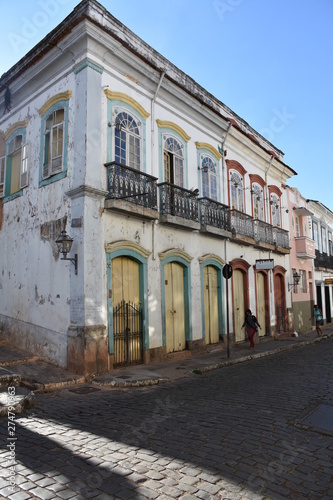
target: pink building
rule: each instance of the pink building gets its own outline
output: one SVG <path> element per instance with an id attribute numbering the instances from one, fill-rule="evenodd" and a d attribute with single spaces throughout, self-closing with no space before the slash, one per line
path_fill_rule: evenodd
<path id="1" fill-rule="evenodd" d="M 291 331 L 303 332 L 311 329 L 312 323 L 310 319 L 312 313 L 314 301 L 314 272 L 315 244 L 312 232 L 312 217 L 313 213 L 308 208 L 309 202 L 301 196 L 300 192 L 295 188 L 287 187 L 288 197 L 288 210 L 290 229 L 290 266 L 287 287 L 291 295 L 291 307 L 288 312 L 289 320 L 289 327 Z"/>

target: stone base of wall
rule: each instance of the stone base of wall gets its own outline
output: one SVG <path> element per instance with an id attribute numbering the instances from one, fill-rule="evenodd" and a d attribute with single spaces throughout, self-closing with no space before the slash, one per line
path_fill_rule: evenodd
<path id="1" fill-rule="evenodd" d="M 0 315 L 0 329 L 1 339 L 6 339 L 10 345 L 23 350 L 43 360 L 64 368 L 67 366 L 67 337 L 65 333 L 61 333 L 38 325 L 22 321 L 2 315 Z"/>
<path id="2" fill-rule="evenodd" d="M 108 351 L 108 339 L 105 325 L 94 325 L 92 326 L 72 326 L 68 328 L 67 359 L 67 370 L 73 373 L 88 376 L 100 375 L 110 370 L 110 361 Z"/>

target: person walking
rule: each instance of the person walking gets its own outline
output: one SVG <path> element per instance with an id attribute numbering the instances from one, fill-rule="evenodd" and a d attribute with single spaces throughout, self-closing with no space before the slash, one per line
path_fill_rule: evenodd
<path id="1" fill-rule="evenodd" d="M 249 308 L 245 312 L 245 319 L 242 328 L 246 327 L 245 328 L 248 338 L 250 342 L 250 349 L 254 348 L 254 336 L 257 330 L 258 326 L 261 330 L 261 327 L 255 315 L 254 316 Z"/>
<path id="2" fill-rule="evenodd" d="M 316 329 L 318 337 L 323 335 L 323 333 L 321 327 L 323 324 L 323 319 L 322 312 L 318 305 L 315 304 L 314 307 L 313 314 L 309 320 L 311 320 L 315 317 Z"/>

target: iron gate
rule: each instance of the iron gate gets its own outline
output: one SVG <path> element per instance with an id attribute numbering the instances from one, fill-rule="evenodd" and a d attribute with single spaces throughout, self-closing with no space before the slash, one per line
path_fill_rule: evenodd
<path id="1" fill-rule="evenodd" d="M 276 304 L 276 333 L 280 334 L 285 332 L 285 310 L 283 306 L 280 306 Z"/>
<path id="2" fill-rule="evenodd" d="M 114 350 L 114 366 L 118 366 L 143 363 L 143 344 L 142 321 L 142 311 L 140 307 L 136 307 L 134 303 L 128 302 L 127 304 L 124 300 L 114 308 L 113 313 Z"/>

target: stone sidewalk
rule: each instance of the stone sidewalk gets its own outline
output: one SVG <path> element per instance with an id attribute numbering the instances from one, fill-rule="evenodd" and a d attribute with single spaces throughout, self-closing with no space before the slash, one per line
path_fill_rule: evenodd
<path id="1" fill-rule="evenodd" d="M 295 337 L 288 337 L 275 340 L 273 338 L 263 339 L 250 351 L 248 341 L 230 349 L 229 356 L 223 343 L 208 347 L 209 352 L 202 354 L 191 354 L 187 351 L 174 354 L 173 358 L 162 363 L 154 363 L 147 365 L 140 365 L 118 368 L 109 373 L 88 379 L 83 376 L 73 374 L 64 369 L 45 362 L 33 355 L 12 347 L 4 341 L 0 343 L 0 384 L 4 393 L 11 380 L 15 380 L 15 384 L 31 392 L 39 392 L 55 390 L 71 386 L 88 384 L 97 386 L 112 387 L 129 387 L 158 384 L 183 378 L 194 372 L 198 374 L 260 357 L 273 355 L 282 351 L 318 342 L 333 336 L 333 324 L 323 327 L 324 337 L 317 337 L 316 331 L 310 331 Z M 5 400 L 0 398 L 0 412 Z"/>

